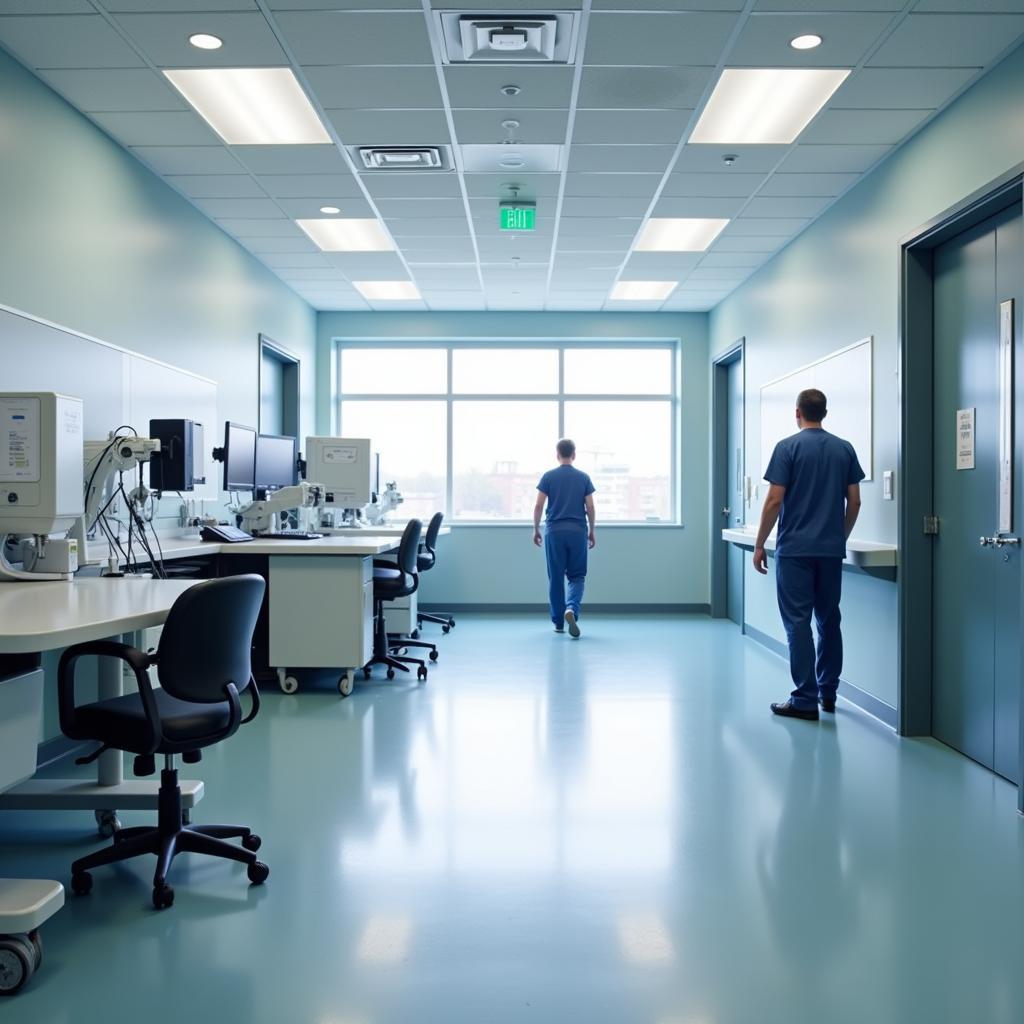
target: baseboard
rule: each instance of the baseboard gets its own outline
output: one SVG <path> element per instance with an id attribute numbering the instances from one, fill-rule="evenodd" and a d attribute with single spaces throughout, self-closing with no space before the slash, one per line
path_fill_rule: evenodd
<path id="1" fill-rule="evenodd" d="M 61 735 L 45 741 L 37 746 L 37 771 L 62 760 L 79 752 L 90 744 L 86 742 L 70 739 Z"/>
<path id="2" fill-rule="evenodd" d="M 841 677 L 839 697 L 867 712 L 895 731 L 897 727 L 897 714 L 896 709 Z M 788 661 L 788 650 L 787 645 L 747 624 L 745 628 L 746 635 L 752 640 Z"/>
<path id="3" fill-rule="evenodd" d="M 583 607 L 584 613 L 644 613 L 699 614 L 710 615 L 710 604 L 664 604 L 596 603 L 586 602 Z M 418 606 L 423 612 L 464 613 L 476 612 L 493 613 L 518 612 L 525 613 L 548 613 L 548 605 L 540 603 L 470 603 L 440 604 L 420 602 Z"/>

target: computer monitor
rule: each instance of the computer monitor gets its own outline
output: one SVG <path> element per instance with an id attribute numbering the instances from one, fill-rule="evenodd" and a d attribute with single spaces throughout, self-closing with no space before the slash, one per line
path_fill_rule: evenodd
<path id="1" fill-rule="evenodd" d="M 373 481 L 373 468 L 371 456 L 371 443 L 369 439 L 329 437 L 306 437 L 306 480 L 323 485 L 326 506 L 349 509 L 361 508 L 370 503 Z"/>
<path id="2" fill-rule="evenodd" d="M 224 490 L 251 491 L 255 489 L 255 466 L 257 433 L 253 428 L 226 421 L 224 440 Z"/>
<path id="3" fill-rule="evenodd" d="M 296 484 L 298 479 L 298 452 L 297 437 L 259 434 L 256 441 L 255 458 L 255 486 L 257 490 L 272 491 Z"/>

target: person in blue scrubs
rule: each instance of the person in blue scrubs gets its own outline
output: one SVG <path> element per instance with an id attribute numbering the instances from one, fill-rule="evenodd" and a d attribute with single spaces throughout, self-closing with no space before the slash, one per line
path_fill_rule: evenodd
<path id="1" fill-rule="evenodd" d="M 556 445 L 557 467 L 544 473 L 537 486 L 538 495 L 534 511 L 534 544 L 544 546 L 549 580 L 549 602 L 551 617 L 556 633 L 563 633 L 567 627 L 572 638 L 577 640 L 581 633 L 578 623 L 587 569 L 588 551 L 596 545 L 595 528 L 594 486 L 589 476 L 572 465 L 576 455 L 575 442 L 563 438 Z M 540 524 L 546 502 L 547 506 L 545 533 L 542 538 Z M 568 579 L 568 596 L 564 589 Z"/>
<path id="2" fill-rule="evenodd" d="M 798 395 L 796 416 L 799 432 L 778 442 L 763 478 L 771 485 L 763 508 L 752 561 L 757 572 L 767 574 L 766 541 L 777 521 L 779 525 L 775 560 L 778 604 L 788 640 L 791 676 L 795 687 L 787 702 L 770 704 L 774 714 L 817 721 L 819 702 L 825 712 L 833 712 L 843 660 L 840 607 L 842 572 L 846 541 L 856 522 L 861 504 L 859 483 L 865 477 L 852 444 L 825 431 L 821 425 L 827 413 L 827 397 L 818 389 L 807 389 Z M 816 653 L 811 631 L 812 613 L 819 633 Z"/>

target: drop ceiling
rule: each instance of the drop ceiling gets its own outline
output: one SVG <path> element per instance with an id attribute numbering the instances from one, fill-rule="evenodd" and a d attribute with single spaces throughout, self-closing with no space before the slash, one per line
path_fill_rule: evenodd
<path id="1" fill-rule="evenodd" d="M 578 40 L 572 65 L 461 65 L 444 63 L 437 12 L 547 12 L 525 0 L 483 0 L 475 5 L 409 0 L 0 0 L 0 44 L 167 182 L 317 309 L 542 310 L 706 310 L 713 307 L 891 152 L 1024 39 L 1024 0 L 561 0 L 551 10 L 577 12 Z M 163 77 L 162 68 L 291 67 L 333 140 L 324 146 L 226 146 Z M 851 75 L 791 145 L 695 145 L 687 141 L 723 69 L 754 67 L 850 68 Z M 343 217 L 380 219 L 396 245 L 394 252 L 321 252 L 295 221 L 322 216 L 321 206 L 338 206 Z M 729 223 L 705 253 L 637 252 L 633 246 L 651 217 L 727 218 Z M 366 171 L 352 154 L 369 145 L 450 146 L 455 168 L 447 171 Z M 519 199 L 536 201 L 536 231 L 517 235 L 499 231 L 498 205 L 517 184 Z M 609 297 L 619 281 L 679 281 L 665 300 L 617 301 Z M 351 282 L 410 281 L 419 288 L 419 301 L 366 300 Z M 511 138 L 524 151 L 524 167 L 502 171 L 495 163 Z M 187 38 L 202 31 L 224 39 L 220 50 L 196 50 Z M 788 41 L 807 32 L 823 36 L 822 46 L 800 52 Z"/>

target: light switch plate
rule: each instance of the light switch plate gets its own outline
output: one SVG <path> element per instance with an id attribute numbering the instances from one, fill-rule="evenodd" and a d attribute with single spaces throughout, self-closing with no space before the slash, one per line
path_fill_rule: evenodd
<path id="1" fill-rule="evenodd" d="M 894 500 L 894 471 L 883 471 L 883 500 L 890 501 Z"/>

